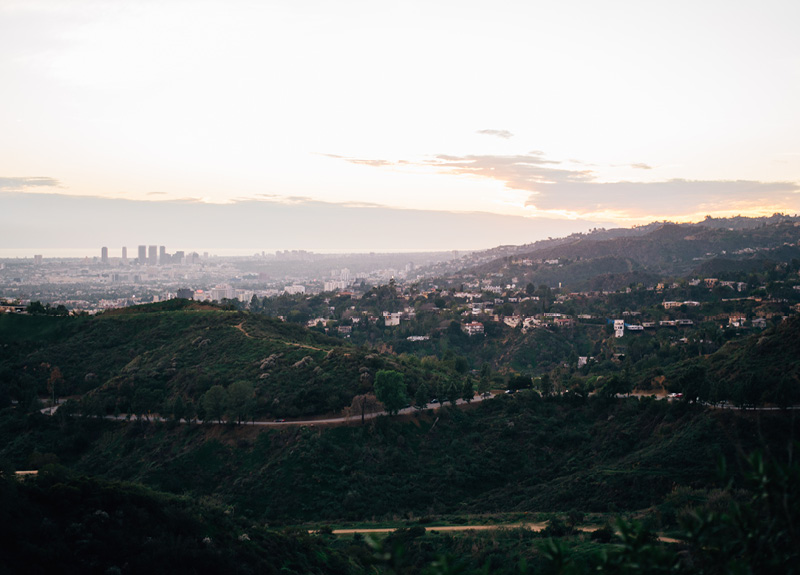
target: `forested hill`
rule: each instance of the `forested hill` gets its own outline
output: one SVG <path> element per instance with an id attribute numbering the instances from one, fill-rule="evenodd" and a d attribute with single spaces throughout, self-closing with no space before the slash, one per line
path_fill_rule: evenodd
<path id="1" fill-rule="evenodd" d="M 91 317 L 67 317 L 16 315 L 0 315 L 0 400 L 17 400 L 24 405 L 35 402 L 35 397 L 52 397 L 54 386 L 57 397 L 79 397 L 94 414 L 131 413 L 171 413 L 177 402 L 182 410 L 200 408 L 199 400 L 212 386 L 244 382 L 254 398 L 246 415 L 257 417 L 289 417 L 314 415 L 338 411 L 350 404 L 354 396 L 371 390 L 374 376 L 380 369 L 397 369 L 403 371 L 411 394 L 422 380 L 447 373 L 448 367 L 435 361 L 426 363 L 424 371 L 418 363 L 406 365 L 405 360 L 364 347 L 356 347 L 305 327 L 258 315 L 180 300 L 134 307 Z"/>
<path id="2" fill-rule="evenodd" d="M 596 228 L 587 232 L 580 232 L 557 238 L 549 238 L 522 245 L 504 245 L 471 254 L 482 262 L 512 256 L 529 256 L 535 253 L 546 252 L 583 241 L 600 242 L 618 239 L 626 239 L 643 237 L 667 225 L 690 229 L 700 226 L 709 229 L 740 230 L 751 230 L 757 228 L 779 224 L 800 222 L 800 217 L 775 214 L 768 217 L 745 217 L 739 216 L 728 218 L 714 218 L 707 216 L 703 221 L 696 223 L 676 223 L 665 221 L 658 221 L 629 228 Z"/>
<path id="3" fill-rule="evenodd" d="M 534 246 L 529 250 L 515 250 L 513 255 L 506 254 L 484 264 L 465 270 L 465 273 L 481 276 L 492 273 L 520 277 L 535 284 L 556 282 L 575 289 L 590 288 L 607 273 L 637 275 L 641 278 L 652 279 L 698 273 L 705 265 L 709 271 L 731 267 L 724 262 L 735 262 L 735 269 L 761 268 L 766 262 L 785 261 L 800 257 L 800 224 L 792 218 L 765 221 L 756 227 L 746 227 L 735 218 L 727 228 L 721 224 L 728 220 L 710 220 L 696 224 L 663 223 L 645 227 L 646 233 L 617 235 L 603 233 L 579 234 Z"/>
<path id="4" fill-rule="evenodd" d="M 684 361 L 667 371 L 676 391 L 681 391 L 687 399 L 714 402 L 728 400 L 739 406 L 750 406 L 769 404 L 785 407 L 793 405 L 800 401 L 800 317 L 794 317 L 761 334 L 753 335 L 743 340 L 729 342 L 713 354 Z"/>

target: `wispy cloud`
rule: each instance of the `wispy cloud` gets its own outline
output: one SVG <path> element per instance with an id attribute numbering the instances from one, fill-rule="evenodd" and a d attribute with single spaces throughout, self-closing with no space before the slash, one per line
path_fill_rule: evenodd
<path id="1" fill-rule="evenodd" d="M 244 203 L 253 201 L 270 202 L 291 205 L 313 203 L 317 201 L 312 198 L 307 196 L 289 196 L 276 194 L 260 193 L 250 197 L 234 198 L 231 203 Z"/>
<path id="2" fill-rule="evenodd" d="M 305 196 L 286 196 L 275 194 L 260 193 L 250 197 L 233 198 L 232 203 L 263 202 L 277 203 L 287 205 L 299 205 L 306 204 L 323 205 L 354 208 L 387 208 L 386 204 L 358 201 L 332 202 L 323 201 Z"/>
<path id="3" fill-rule="evenodd" d="M 508 189 L 529 192 L 525 205 L 533 213 L 565 217 L 608 218 L 620 221 L 653 218 L 682 218 L 699 214 L 764 213 L 774 211 L 800 212 L 800 185 L 795 182 L 780 181 L 776 182 L 712 180 L 706 181 L 679 179 L 651 182 L 623 181 L 607 182 L 599 181 L 596 172 L 582 162 L 569 161 L 570 166 L 586 166 L 576 169 L 559 161 L 547 159 L 542 152 L 537 151 L 516 155 L 440 155 L 414 162 L 403 161 L 403 165 L 426 166 L 447 174 L 476 177 L 502 182 Z M 394 161 L 340 158 L 348 162 L 379 167 L 402 165 Z M 627 164 L 636 169 L 649 170 L 652 166 L 642 163 Z"/>
<path id="4" fill-rule="evenodd" d="M 322 156 L 346 161 L 353 164 L 370 166 L 375 167 L 389 167 L 409 165 L 413 163 L 403 160 L 396 160 L 374 159 L 348 157 L 334 154 L 329 154 L 317 154 Z"/>
<path id="5" fill-rule="evenodd" d="M 5 191 L 25 191 L 26 189 L 42 187 L 61 187 L 60 182 L 54 178 L 46 177 L 0 177 L 0 190 Z"/>
<path id="6" fill-rule="evenodd" d="M 513 137 L 513 133 L 507 130 L 483 129 L 484 130 L 479 130 L 475 133 L 497 137 L 504 139 L 509 139 Z"/>

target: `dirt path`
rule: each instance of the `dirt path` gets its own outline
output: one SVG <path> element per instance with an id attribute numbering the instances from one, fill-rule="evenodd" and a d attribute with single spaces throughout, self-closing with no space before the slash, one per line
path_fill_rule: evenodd
<path id="1" fill-rule="evenodd" d="M 540 532 L 547 528 L 548 522 L 539 522 L 535 523 L 517 523 L 493 525 L 460 525 L 438 526 L 427 526 L 425 531 L 449 532 L 482 531 L 501 529 L 510 529 L 527 528 L 534 532 Z M 364 534 L 377 533 L 392 533 L 401 527 L 393 528 L 366 528 L 336 529 L 331 532 L 335 535 L 342 535 L 358 533 Z M 659 535 L 658 540 L 664 543 L 679 544 L 683 542 L 674 538 Z M 600 528 L 597 526 L 579 526 L 575 528 L 580 532 L 592 533 Z M 308 530 L 310 534 L 317 533 L 317 530 Z"/>
<path id="2" fill-rule="evenodd" d="M 244 322 L 240 322 L 239 324 L 232 326 L 236 329 L 237 329 L 243 333 L 246 337 L 252 339 L 256 339 L 248 333 L 243 327 Z"/>
<path id="3" fill-rule="evenodd" d="M 243 426 L 261 426 L 272 427 L 295 426 L 311 426 L 319 424 L 346 425 L 356 424 L 361 420 L 361 415 L 345 416 L 337 416 L 339 417 L 296 420 L 279 419 L 271 421 L 258 420 L 254 421 L 250 420 L 236 424 Z M 428 404 L 423 410 L 418 410 L 414 407 L 408 407 L 398 410 L 398 415 L 412 414 L 417 412 L 436 411 L 446 404 L 436 403 L 438 404 Z M 192 420 L 179 419 L 179 423 L 185 424 L 210 425 L 230 425 L 227 422 Z M 111 415 L 102 416 L 102 419 L 123 421 L 138 419 L 133 415 L 122 414 L 117 416 Z M 141 419 L 149 421 L 166 422 L 170 419 L 157 415 L 145 415 Z M 382 416 L 390 416 L 384 410 L 365 414 L 364 419 L 372 419 Z M 478 403 L 494 396 L 485 398 L 477 394 L 470 402 Z M 467 404 L 466 400 L 458 399 L 455 405 L 461 406 Z M 49 407 L 40 411 L 46 415 L 51 415 Z"/>
<path id="4" fill-rule="evenodd" d="M 446 531 L 450 532 L 461 531 L 481 531 L 499 529 L 504 529 L 527 528 L 533 531 L 538 532 L 544 530 L 547 525 L 546 521 L 539 523 L 520 523 L 497 525 L 460 525 L 438 526 L 427 526 L 426 531 Z M 332 530 L 333 534 L 347 534 L 360 533 L 364 534 L 373 533 L 390 533 L 395 531 L 399 528 L 355 528 L 353 529 L 340 529 Z M 309 533 L 315 533 L 315 530 L 309 530 Z"/>
<path id="5" fill-rule="evenodd" d="M 282 341 L 284 345 L 307 349 L 324 352 L 327 352 L 328 350 L 316 347 L 301 344 Z M 260 339 L 250 334 L 245 330 L 243 326 L 244 322 L 240 322 L 240 323 L 231 327 L 237 329 L 242 333 L 249 339 Z M 260 338 L 263 339 L 268 339 L 266 338 Z"/>

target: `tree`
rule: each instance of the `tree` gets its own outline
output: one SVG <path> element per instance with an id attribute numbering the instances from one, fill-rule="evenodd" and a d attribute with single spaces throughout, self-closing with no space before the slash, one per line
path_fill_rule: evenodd
<path id="1" fill-rule="evenodd" d="M 624 374 L 622 375 L 614 374 L 606 380 L 599 391 L 601 395 L 607 398 L 612 398 L 620 395 L 629 394 L 632 390 L 630 379 Z"/>
<path id="2" fill-rule="evenodd" d="M 373 393 L 356 395 L 353 399 L 350 406 L 345 409 L 345 413 L 348 418 L 354 415 L 359 415 L 360 413 L 362 425 L 365 423 L 365 415 L 368 413 L 374 413 L 381 410 L 381 404 Z"/>
<path id="3" fill-rule="evenodd" d="M 189 399 L 185 404 L 185 413 L 184 417 L 186 422 L 190 423 L 194 421 L 197 416 L 197 411 L 196 406 L 194 402 Z"/>
<path id="4" fill-rule="evenodd" d="M 423 383 L 419 385 L 415 394 L 415 407 L 420 410 L 424 409 L 427 405 L 428 400 L 429 396 L 429 392 L 427 386 Z"/>
<path id="5" fill-rule="evenodd" d="M 454 360 L 453 366 L 455 371 L 460 374 L 465 374 L 469 369 L 469 364 L 467 358 L 461 356 L 457 356 Z"/>
<path id="6" fill-rule="evenodd" d="M 487 377 L 481 377 L 478 382 L 477 388 L 477 392 L 482 396 L 490 391 L 491 387 L 491 380 Z"/>
<path id="7" fill-rule="evenodd" d="M 458 400 L 461 395 L 461 386 L 457 379 L 446 379 L 446 388 L 445 397 L 452 405 L 456 405 Z"/>
<path id="8" fill-rule="evenodd" d="M 52 397 L 52 406 L 55 407 L 56 403 L 56 385 L 63 383 L 64 379 L 62 373 L 57 366 L 52 369 L 47 384 L 47 388 Z"/>
<path id="9" fill-rule="evenodd" d="M 172 417 L 175 422 L 180 422 L 186 415 L 186 408 L 182 398 L 179 394 L 171 404 L 170 409 Z"/>
<path id="10" fill-rule="evenodd" d="M 477 391 L 482 396 L 490 391 L 491 387 L 491 366 L 486 362 L 482 364 L 480 371 L 480 377 L 478 382 Z"/>
<path id="11" fill-rule="evenodd" d="M 516 391 L 516 390 L 528 388 L 532 386 L 532 380 L 530 376 L 522 375 L 515 375 L 510 378 L 508 384 L 508 389 Z"/>
<path id="12" fill-rule="evenodd" d="M 709 384 L 705 368 L 701 366 L 693 366 L 682 374 L 678 379 L 678 386 L 683 396 L 684 401 L 694 402 L 695 400 L 706 401 L 709 399 Z"/>
<path id="13" fill-rule="evenodd" d="M 202 396 L 201 400 L 205 413 L 205 417 L 212 420 L 216 419 L 220 424 L 224 413 L 226 398 L 226 389 L 220 385 L 214 385 Z"/>
<path id="14" fill-rule="evenodd" d="M 553 387 L 552 380 L 549 373 L 545 373 L 540 379 L 539 384 L 539 388 L 542 396 L 546 397 L 550 395 L 553 391 Z"/>
<path id="15" fill-rule="evenodd" d="M 474 397 L 475 392 L 472 380 L 470 378 L 466 378 L 462 384 L 461 393 L 461 398 L 469 404 Z"/>
<path id="16" fill-rule="evenodd" d="M 406 385 L 402 373 L 392 370 L 381 370 L 377 372 L 374 383 L 375 396 L 384 406 L 387 412 L 391 414 L 396 414 L 408 402 Z"/>
<path id="17" fill-rule="evenodd" d="M 248 418 L 252 409 L 254 394 L 254 389 L 251 383 L 244 381 L 237 381 L 230 385 L 227 390 L 227 395 L 225 405 L 230 421 L 234 421 L 240 423 Z"/>
<path id="18" fill-rule="evenodd" d="M 30 315 L 35 315 L 46 314 L 47 310 L 43 304 L 39 301 L 31 301 L 27 307 L 26 312 Z"/>

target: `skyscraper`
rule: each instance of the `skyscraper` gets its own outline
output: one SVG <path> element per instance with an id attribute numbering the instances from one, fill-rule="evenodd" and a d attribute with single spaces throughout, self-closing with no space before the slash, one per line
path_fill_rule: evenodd
<path id="1" fill-rule="evenodd" d="M 160 246 L 159 249 L 159 262 L 160 266 L 165 264 L 167 259 L 166 254 L 165 246 Z"/>
<path id="2" fill-rule="evenodd" d="M 146 263 L 147 259 L 147 247 L 144 245 L 139 245 L 138 248 L 138 263 L 139 265 L 143 265 Z"/>
<path id="3" fill-rule="evenodd" d="M 148 256 L 147 261 L 148 265 L 157 265 L 158 257 L 158 246 L 154 245 L 148 246 Z"/>
<path id="4" fill-rule="evenodd" d="M 101 263 L 104 264 L 108 264 L 108 247 L 102 247 L 101 250 Z"/>
<path id="5" fill-rule="evenodd" d="M 127 247 L 122 246 L 122 263 L 123 265 L 127 265 Z"/>

